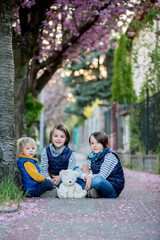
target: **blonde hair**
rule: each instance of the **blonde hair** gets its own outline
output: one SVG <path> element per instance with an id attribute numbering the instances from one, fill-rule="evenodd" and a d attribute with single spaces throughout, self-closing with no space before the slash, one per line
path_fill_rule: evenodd
<path id="1" fill-rule="evenodd" d="M 30 143 L 30 144 L 35 146 L 36 147 L 36 151 L 37 149 L 36 143 L 34 139 L 29 137 L 24 137 L 17 140 L 17 149 L 18 153 L 21 153 L 23 149 L 23 147 L 26 145 L 24 144 Z"/>

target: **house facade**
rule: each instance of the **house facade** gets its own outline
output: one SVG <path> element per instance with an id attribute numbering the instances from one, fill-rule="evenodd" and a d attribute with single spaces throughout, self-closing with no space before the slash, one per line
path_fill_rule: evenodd
<path id="1" fill-rule="evenodd" d="M 132 50 L 131 54 L 132 58 L 132 76 L 134 88 L 135 91 L 137 96 L 141 95 L 140 94 L 141 89 L 144 85 L 145 83 L 153 81 L 153 76 L 152 72 L 154 69 L 154 65 L 152 57 L 153 57 L 153 52 L 155 49 L 159 44 L 159 42 L 158 35 L 160 31 L 160 22 L 157 20 L 155 20 L 152 29 L 143 29 L 135 33 L 127 32 L 127 36 L 131 38 L 132 38 Z M 156 77 L 156 71 L 155 73 L 155 79 Z"/>

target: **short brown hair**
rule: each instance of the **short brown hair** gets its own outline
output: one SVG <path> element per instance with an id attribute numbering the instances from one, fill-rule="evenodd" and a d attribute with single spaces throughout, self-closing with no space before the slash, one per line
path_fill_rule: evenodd
<path id="1" fill-rule="evenodd" d="M 66 144 L 67 146 L 70 140 L 70 135 L 68 129 L 62 124 L 58 124 L 56 125 L 51 129 L 49 138 L 49 142 L 52 143 L 52 136 L 54 132 L 55 129 L 57 129 L 64 132 L 66 136 L 65 146 Z"/>
<path id="2" fill-rule="evenodd" d="M 91 136 L 93 136 L 97 141 L 97 142 L 102 144 L 105 149 L 108 145 L 108 138 L 105 132 L 101 131 L 96 131 L 98 132 L 94 132 L 90 135 L 89 139 L 89 143 L 90 145 Z"/>
<path id="3" fill-rule="evenodd" d="M 37 148 L 36 143 L 34 139 L 29 137 L 24 137 L 17 140 L 17 149 L 18 153 L 21 153 L 23 149 L 23 147 L 26 146 L 24 145 L 28 143 L 35 146 L 35 147 L 37 151 Z"/>

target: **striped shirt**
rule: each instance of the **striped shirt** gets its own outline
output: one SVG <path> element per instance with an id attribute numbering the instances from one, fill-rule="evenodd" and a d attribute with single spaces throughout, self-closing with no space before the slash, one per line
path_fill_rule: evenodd
<path id="1" fill-rule="evenodd" d="M 118 163 L 118 159 L 116 157 L 113 153 L 109 153 L 107 154 L 106 154 L 103 162 L 101 166 L 100 171 L 98 174 L 92 174 L 88 175 L 91 176 L 93 178 L 97 176 L 101 176 L 105 178 L 105 179 L 110 175 L 114 168 L 117 164 Z M 85 165 L 87 165 L 91 171 L 91 160 L 88 159 L 83 165 L 82 168 Z M 85 173 L 81 171 L 79 178 L 85 179 L 83 178 L 87 175 Z"/>
<path id="2" fill-rule="evenodd" d="M 48 158 L 46 150 L 46 148 L 45 148 L 42 153 L 41 160 L 41 174 L 48 179 L 51 179 L 48 173 L 48 166 L 49 168 L 48 163 Z M 69 162 L 68 169 L 72 169 L 73 171 L 73 169 L 76 165 L 76 161 L 75 154 L 73 151 L 69 159 Z"/>

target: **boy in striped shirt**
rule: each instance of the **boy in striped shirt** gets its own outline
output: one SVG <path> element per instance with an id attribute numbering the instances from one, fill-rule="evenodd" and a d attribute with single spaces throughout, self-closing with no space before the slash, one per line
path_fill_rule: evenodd
<path id="1" fill-rule="evenodd" d="M 123 171 L 120 160 L 117 154 L 112 150 L 108 147 L 108 138 L 107 136 L 104 132 L 101 131 L 97 132 L 93 132 L 89 138 L 89 142 L 92 152 L 89 154 L 88 159 L 82 167 L 82 171 L 79 178 L 83 179 L 84 181 L 79 180 L 79 184 L 88 191 L 88 197 L 96 198 L 99 197 L 110 198 L 114 198 L 118 197 L 122 190 L 123 190 L 125 181 Z M 90 171 L 92 171 L 92 174 L 90 174 Z"/>

